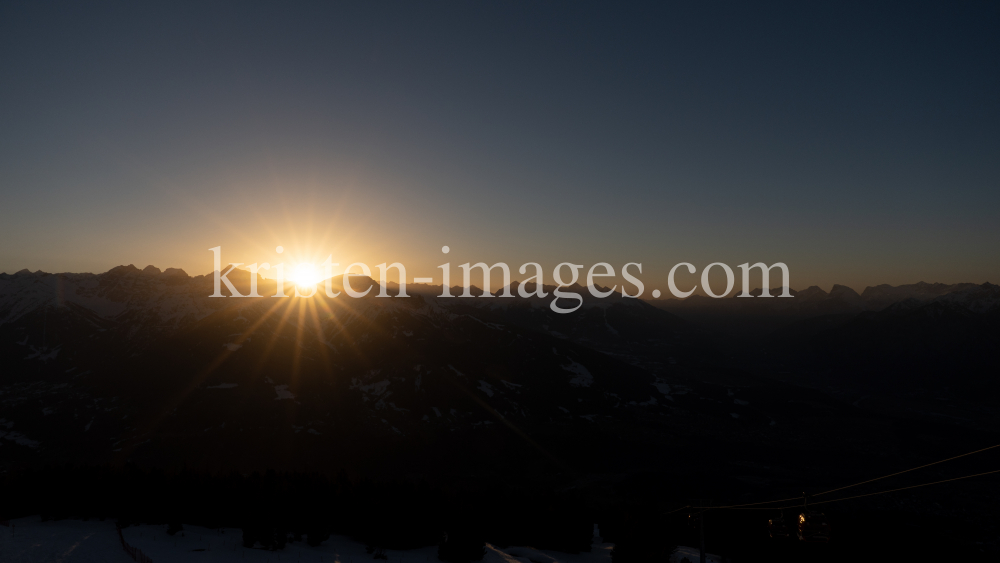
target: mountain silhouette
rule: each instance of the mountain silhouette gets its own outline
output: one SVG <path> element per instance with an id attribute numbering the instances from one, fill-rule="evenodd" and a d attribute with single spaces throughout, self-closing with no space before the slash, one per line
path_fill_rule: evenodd
<path id="1" fill-rule="evenodd" d="M 845 474 L 872 474 L 967 446 L 970 451 L 1000 424 L 983 398 L 995 392 L 1000 288 L 991 284 L 882 286 L 859 293 L 843 286 L 792 291 L 794 298 L 643 300 L 615 296 L 596 300 L 580 285 L 562 289 L 580 294 L 584 304 L 574 314 L 556 314 L 548 307 L 554 287 L 544 286 L 548 298 L 440 298 L 441 286 L 408 285 L 409 298 L 380 297 L 376 280 L 352 275 L 351 287 L 371 290 L 364 298 L 326 297 L 321 284 L 313 298 L 212 298 L 213 274 L 191 276 L 181 270 L 127 265 L 100 274 L 0 273 L 0 429 L 0 471 L 14 471 L 72 463 L 210 471 L 344 471 L 374 479 L 419 479 L 445 486 L 491 483 L 549 483 L 553 487 L 597 487 L 611 496 L 709 490 L 738 499 L 798 490 L 804 479 L 817 486 L 842 484 Z M 250 272 L 234 271 L 228 276 L 241 294 L 249 293 Z M 878 433 L 844 433 L 844 427 L 893 428 L 893 441 Z M 916 435 L 935 437 L 918 452 L 904 447 Z M 261 296 L 275 293 L 275 281 L 257 278 Z M 343 291 L 343 278 L 332 279 L 334 291 Z"/>

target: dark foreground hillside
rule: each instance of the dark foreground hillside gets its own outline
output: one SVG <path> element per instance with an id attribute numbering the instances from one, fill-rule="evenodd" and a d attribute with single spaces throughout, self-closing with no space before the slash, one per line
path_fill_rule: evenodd
<path id="1" fill-rule="evenodd" d="M 805 300 L 793 310 L 714 311 L 708 324 L 690 311 L 675 314 L 632 299 L 585 300 L 584 308 L 570 316 L 552 313 L 544 299 L 437 299 L 428 291 L 405 298 L 367 298 L 209 299 L 211 278 L 123 267 L 98 275 L 22 273 L 0 278 L 0 464 L 6 492 L 0 518 L 37 513 L 50 517 L 112 517 L 131 522 L 239 527 L 261 546 L 340 532 L 382 548 L 437 544 L 443 537 L 573 551 L 589 548 L 594 522 L 608 541 L 619 543 L 618 560 L 655 557 L 664 545 L 698 545 L 692 509 L 670 512 L 704 498 L 716 505 L 752 503 L 819 493 L 1000 443 L 990 395 L 997 363 L 995 286 L 979 286 L 857 310 L 814 310 Z M 883 560 L 908 554 L 997 555 L 996 475 L 824 505 L 836 538 L 824 546 L 770 540 L 765 525 L 773 510 L 713 510 L 705 514 L 709 550 L 739 560 Z M 1000 469 L 999 449 L 831 494 L 832 500 Z M 717 327 L 725 318 L 769 328 L 757 347 Z"/>

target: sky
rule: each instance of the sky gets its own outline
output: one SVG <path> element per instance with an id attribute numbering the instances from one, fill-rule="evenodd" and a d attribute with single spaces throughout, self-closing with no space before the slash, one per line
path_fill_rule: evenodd
<path id="1" fill-rule="evenodd" d="M 438 276 L 441 263 L 490 262 L 559 264 L 642 263 L 645 287 L 666 290 L 666 273 L 677 264 L 785 262 L 794 288 L 937 282 L 999 282 L 1000 272 L 1000 3 L 789 3 L 785 4 L 513 2 L 91 3 L 3 2 L 0 8 L 0 271 L 101 272 L 120 264 L 178 267 L 196 275 L 212 271 L 212 247 L 222 246 L 224 262 L 322 261 L 406 264 L 409 276 Z"/>

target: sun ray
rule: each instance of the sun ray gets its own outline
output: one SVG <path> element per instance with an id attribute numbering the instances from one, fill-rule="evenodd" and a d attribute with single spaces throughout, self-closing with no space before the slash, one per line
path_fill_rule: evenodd
<path id="1" fill-rule="evenodd" d="M 260 359 L 254 374 L 259 374 L 264 367 L 274 347 L 281 336 L 281 332 L 292 311 L 292 307 L 288 302 L 290 298 L 283 298 L 274 306 L 275 308 L 284 307 L 284 311 L 281 315 L 277 326 L 271 338 L 265 348 Z"/>
<path id="2" fill-rule="evenodd" d="M 133 431 L 133 436 L 140 436 L 157 430 L 162 424 L 167 415 L 179 406 L 183 400 L 202 384 L 204 380 L 229 359 L 234 352 L 227 348 L 213 359 L 205 368 L 201 370 L 178 392 L 165 402 L 163 408 L 152 412 L 146 419 L 139 423 Z M 261 314 L 261 317 L 235 340 L 235 344 L 241 344 L 255 332 L 275 311 L 277 307 L 272 307 Z M 137 444 L 128 444 L 122 448 L 118 458 L 122 460 L 128 459 Z M 238 308 L 234 306 L 226 310 Z"/>
<path id="3" fill-rule="evenodd" d="M 316 303 L 322 303 L 322 298 L 315 300 L 310 300 L 309 305 L 310 312 L 316 327 L 316 337 L 324 366 L 324 371 L 329 375 L 332 371 L 332 365 L 330 361 L 328 345 L 326 341 L 325 330 L 324 332 L 322 321 L 319 314 L 319 308 Z"/>

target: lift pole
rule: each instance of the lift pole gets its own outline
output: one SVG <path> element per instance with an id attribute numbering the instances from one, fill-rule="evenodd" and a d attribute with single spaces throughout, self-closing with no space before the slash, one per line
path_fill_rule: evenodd
<path id="1" fill-rule="evenodd" d="M 704 521 L 707 510 L 707 508 L 703 508 L 699 516 L 700 536 L 699 559 L 699 563 L 706 563 L 707 561 L 705 549 L 705 538 Z M 699 499 L 697 506 L 709 507 L 712 501 L 710 500 Z"/>
<path id="2" fill-rule="evenodd" d="M 705 543 L 704 532 L 704 521 L 705 515 L 703 512 L 700 516 L 700 554 L 699 559 L 700 563 L 706 563 Z"/>

